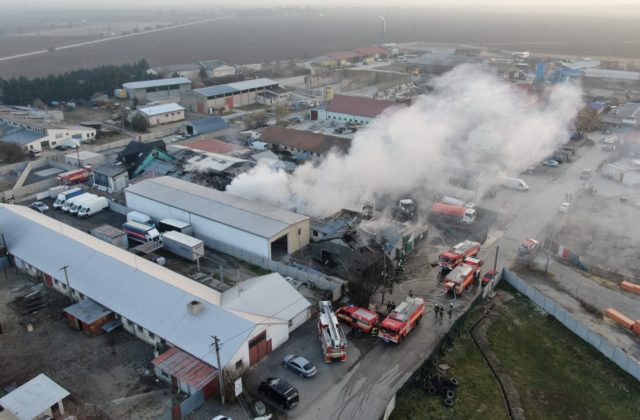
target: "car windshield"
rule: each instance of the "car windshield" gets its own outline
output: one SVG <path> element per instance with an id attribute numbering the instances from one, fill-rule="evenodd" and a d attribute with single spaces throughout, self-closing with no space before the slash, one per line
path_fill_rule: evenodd
<path id="1" fill-rule="evenodd" d="M 307 363 L 303 365 L 303 369 L 306 370 L 310 370 L 314 367 L 313 366 L 311 363 L 307 362 Z"/>

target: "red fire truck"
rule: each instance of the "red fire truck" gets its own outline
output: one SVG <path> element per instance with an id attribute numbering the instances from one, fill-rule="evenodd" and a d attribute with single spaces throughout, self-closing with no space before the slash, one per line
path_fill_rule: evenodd
<path id="1" fill-rule="evenodd" d="M 477 258 L 468 257 L 459 265 L 445 277 L 444 286 L 445 292 L 449 292 L 451 291 L 457 295 L 461 294 L 475 282 L 477 282 L 480 277 L 483 261 Z"/>
<path id="2" fill-rule="evenodd" d="M 347 341 L 343 331 L 339 324 L 335 314 L 332 309 L 330 301 L 320 301 L 319 304 L 318 331 L 325 362 L 330 363 L 336 358 L 343 362 L 347 360 Z"/>
<path id="3" fill-rule="evenodd" d="M 379 336 L 386 342 L 400 343 L 407 334 L 412 331 L 419 322 L 423 315 L 425 307 L 424 300 L 420 298 L 414 298 L 408 297 L 405 301 L 401 303 L 382 321 Z"/>
<path id="4" fill-rule="evenodd" d="M 368 334 L 379 322 L 379 316 L 376 312 L 360 307 L 352 305 L 347 305 L 336 310 L 336 315 L 338 319 L 350 325 L 354 329 L 358 329 L 363 332 Z"/>
<path id="5" fill-rule="evenodd" d="M 459 243 L 450 249 L 441 253 L 439 257 L 438 265 L 440 266 L 442 271 L 448 271 L 452 270 L 460 264 L 467 257 L 474 257 L 480 252 L 480 243 L 472 241 L 466 240 Z"/>
<path id="6" fill-rule="evenodd" d="M 57 177 L 58 183 L 62 185 L 70 185 L 78 183 L 83 183 L 88 180 L 92 172 L 92 166 L 87 165 L 83 167 L 78 169 L 77 169 L 61 173 Z"/>

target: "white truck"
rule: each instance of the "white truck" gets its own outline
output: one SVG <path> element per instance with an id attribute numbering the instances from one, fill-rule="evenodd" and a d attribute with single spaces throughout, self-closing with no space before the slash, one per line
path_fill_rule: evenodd
<path id="1" fill-rule="evenodd" d="M 506 177 L 502 179 L 501 185 L 506 188 L 512 189 L 525 192 L 529 190 L 529 186 L 527 185 L 525 181 L 519 178 Z"/>
<path id="2" fill-rule="evenodd" d="M 83 194 L 83 190 L 80 188 L 72 188 L 65 191 L 58 193 L 58 194 L 52 206 L 56 209 L 60 209 L 64 204 L 68 200 L 76 196 Z"/>
<path id="3" fill-rule="evenodd" d="M 97 197 L 94 199 L 84 203 L 77 212 L 77 216 L 81 218 L 90 216 L 96 213 L 102 212 L 105 209 L 109 207 L 109 200 L 105 197 Z"/>
<path id="4" fill-rule="evenodd" d="M 99 197 L 96 195 L 91 193 L 87 193 L 83 198 L 78 200 L 74 202 L 74 204 L 69 207 L 68 212 L 71 214 L 77 214 L 80 208 L 85 204 Z"/>
<path id="5" fill-rule="evenodd" d="M 78 202 L 80 202 L 93 194 L 87 193 L 86 192 L 66 200 L 62 206 L 59 208 L 65 212 L 69 212 L 71 207 Z"/>
<path id="6" fill-rule="evenodd" d="M 471 209 L 475 209 L 476 208 L 476 204 L 474 202 L 470 201 L 464 201 L 464 200 L 449 196 L 444 195 L 439 201 L 446 204 L 458 206 L 467 208 Z"/>
<path id="7" fill-rule="evenodd" d="M 162 234 L 162 244 L 165 249 L 173 253 L 191 261 L 195 261 L 204 256 L 205 249 L 203 241 L 185 234 L 175 231 L 167 231 Z"/>
<path id="8" fill-rule="evenodd" d="M 127 222 L 136 222 L 145 224 L 153 226 L 155 225 L 151 217 L 145 214 L 136 211 L 132 211 L 127 213 Z"/>

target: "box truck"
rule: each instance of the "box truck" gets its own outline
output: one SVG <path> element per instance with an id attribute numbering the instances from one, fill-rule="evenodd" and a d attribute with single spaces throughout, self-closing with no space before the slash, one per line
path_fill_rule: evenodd
<path id="1" fill-rule="evenodd" d="M 84 203 L 78 211 L 77 214 L 78 217 L 88 217 L 96 213 L 102 212 L 105 209 L 109 207 L 109 200 L 105 197 L 97 197 L 94 199 Z"/>
<path id="2" fill-rule="evenodd" d="M 149 225 L 153 226 L 155 225 L 151 217 L 145 214 L 139 212 L 133 211 L 127 213 L 127 222 L 131 222 L 131 221 Z"/>
<path id="3" fill-rule="evenodd" d="M 190 236 L 176 231 L 167 231 L 162 234 L 162 242 L 165 249 L 188 260 L 194 261 L 204 256 L 204 252 L 205 248 L 202 240 Z"/>
<path id="4" fill-rule="evenodd" d="M 82 201 L 88 197 L 92 196 L 94 194 L 92 194 L 84 192 L 82 194 L 78 195 L 67 200 L 65 202 L 62 206 L 61 209 L 66 212 L 69 212 L 72 206 L 77 203 Z"/>
<path id="5" fill-rule="evenodd" d="M 451 205 L 468 208 L 474 209 L 476 208 L 476 204 L 474 202 L 470 201 L 466 201 L 453 197 L 444 195 L 440 200 L 440 202 Z"/>
<path id="6" fill-rule="evenodd" d="M 53 204 L 53 208 L 57 209 L 61 208 L 67 200 L 84 193 L 81 188 L 71 188 L 58 194 Z"/>
<path id="7" fill-rule="evenodd" d="M 160 234 L 156 228 L 152 226 L 147 225 L 137 222 L 133 221 L 129 221 L 122 225 L 123 230 L 127 233 L 128 237 L 133 240 L 144 243 L 154 241 L 158 241 L 161 239 Z"/>
<path id="8" fill-rule="evenodd" d="M 160 220 L 157 226 L 160 232 L 175 231 L 188 235 L 193 236 L 193 232 L 191 224 L 177 219 L 169 218 L 164 219 Z"/>
<path id="9" fill-rule="evenodd" d="M 77 200 L 69 207 L 68 212 L 71 214 L 77 214 L 80 208 L 86 203 L 87 203 L 96 198 L 98 198 L 98 196 L 94 194 L 88 193 L 88 194 L 81 196 L 77 196 L 82 198 Z"/>

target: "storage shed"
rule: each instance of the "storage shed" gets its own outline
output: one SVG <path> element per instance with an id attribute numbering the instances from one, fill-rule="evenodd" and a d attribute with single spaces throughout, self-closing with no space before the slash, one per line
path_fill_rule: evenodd
<path id="1" fill-rule="evenodd" d="M 90 299 L 84 299 L 79 302 L 72 305 L 64 309 L 66 317 L 69 323 L 74 329 L 81 330 L 86 334 L 93 337 L 101 333 L 102 326 L 114 320 L 115 316 L 113 312 Z"/>
<path id="2" fill-rule="evenodd" d="M 295 252 L 309 243 L 309 217 L 288 211 L 171 177 L 165 176 L 142 181 L 125 189 L 127 207 L 146 214 L 157 220 L 169 217 L 187 221 L 192 225 L 195 236 L 203 240 L 206 245 L 218 249 L 231 247 L 230 251 L 238 255 L 242 252 L 273 259 Z"/>
<path id="3" fill-rule="evenodd" d="M 39 375 L 7 394 L 0 399 L 0 406 L 4 409 L 0 414 L 0 419 L 21 419 L 60 418 L 64 417 L 63 399 L 70 395 L 68 391 L 60 386 L 44 374 Z"/>

